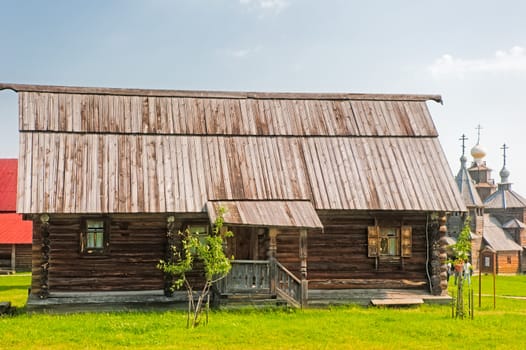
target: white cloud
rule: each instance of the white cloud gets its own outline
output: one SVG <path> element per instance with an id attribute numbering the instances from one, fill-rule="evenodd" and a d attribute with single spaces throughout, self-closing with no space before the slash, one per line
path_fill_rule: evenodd
<path id="1" fill-rule="evenodd" d="M 289 6 L 289 0 L 239 0 L 240 4 L 247 6 L 251 9 L 262 10 L 260 11 L 270 12 L 276 14 L 280 13 L 282 10 Z"/>
<path id="2" fill-rule="evenodd" d="M 262 46 L 255 46 L 257 47 L 250 48 L 228 49 L 221 49 L 220 51 L 223 55 L 239 59 L 247 58 L 246 57 L 259 52 L 262 48 Z"/>
<path id="3" fill-rule="evenodd" d="M 429 70 L 434 77 L 438 78 L 446 76 L 453 76 L 461 78 L 470 73 L 496 73 L 515 72 L 526 73 L 526 49 L 519 46 L 515 46 L 507 51 L 497 51 L 493 57 L 473 59 L 466 59 L 453 57 L 452 55 L 446 54 L 435 60 L 433 64 L 429 66 Z"/>

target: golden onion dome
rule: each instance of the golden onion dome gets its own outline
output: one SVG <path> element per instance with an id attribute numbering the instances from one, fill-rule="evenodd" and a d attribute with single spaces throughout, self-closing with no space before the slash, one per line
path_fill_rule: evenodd
<path id="1" fill-rule="evenodd" d="M 471 154 L 475 161 L 479 162 L 480 161 L 486 156 L 486 150 L 480 144 L 476 144 L 471 150 Z"/>

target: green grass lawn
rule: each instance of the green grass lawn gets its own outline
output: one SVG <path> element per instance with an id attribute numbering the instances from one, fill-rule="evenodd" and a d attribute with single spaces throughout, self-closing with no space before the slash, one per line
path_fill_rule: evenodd
<path id="1" fill-rule="evenodd" d="M 526 296 L 526 276 L 505 277 L 500 275 L 497 280 L 497 308 L 493 311 L 493 296 L 483 296 L 481 309 L 476 304 L 474 320 L 451 319 L 451 306 L 425 305 L 415 308 L 394 309 L 351 306 L 322 309 L 290 310 L 262 310 L 247 309 L 235 311 L 212 311 L 209 325 L 192 329 L 185 329 L 186 315 L 182 312 L 108 313 L 75 314 L 69 315 L 27 314 L 23 310 L 15 316 L 0 317 L 0 349 L 244 349 L 457 349 L 523 349 L 526 332 L 526 299 L 504 298 L 508 295 Z M 0 277 L 0 300 L 24 300 L 29 282 L 28 276 Z M 484 276 L 482 294 L 491 294 L 493 290 L 491 276 Z M 478 280 L 474 279 L 474 286 L 478 287 Z"/>
<path id="2" fill-rule="evenodd" d="M 30 285 L 31 275 L 30 273 L 21 273 L 14 275 L 0 275 L 0 302 L 5 301 L 11 301 L 12 305 L 19 308 L 25 306 L 27 299 L 28 293 L 28 289 Z"/>

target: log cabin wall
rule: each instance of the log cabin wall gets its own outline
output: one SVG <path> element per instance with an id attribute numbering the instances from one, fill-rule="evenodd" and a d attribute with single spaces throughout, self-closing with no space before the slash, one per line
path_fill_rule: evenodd
<path id="1" fill-rule="evenodd" d="M 310 288 L 388 288 L 392 287 L 403 288 L 422 287 L 427 284 L 426 267 L 427 248 L 426 243 L 426 214 L 391 213 L 347 212 L 319 213 L 324 226 L 324 233 L 309 233 L 308 240 L 308 275 Z M 412 227 L 412 252 L 411 257 L 396 259 L 379 259 L 377 266 L 376 259 L 368 257 L 367 227 L 375 224 L 375 219 L 382 225 L 408 225 Z M 349 283 L 327 282 L 337 280 L 350 280 L 355 280 Z"/>
<path id="2" fill-rule="evenodd" d="M 7 269 L 11 268 L 11 261 L 12 245 L 10 244 L 0 244 L 0 268 L 3 269 Z"/>
<path id="3" fill-rule="evenodd" d="M 520 272 L 519 259 L 519 253 L 515 251 L 510 252 L 499 252 L 497 255 L 497 274 L 516 274 Z"/>
<path id="4" fill-rule="evenodd" d="M 16 244 L 15 247 L 16 257 L 15 259 L 16 271 L 31 271 L 32 255 L 32 244 Z"/>
<path id="5" fill-rule="evenodd" d="M 308 231 L 308 269 L 309 288 L 315 289 L 354 288 L 421 288 L 427 286 L 426 263 L 427 250 L 426 241 L 426 213 L 403 213 L 399 214 L 373 213 L 352 211 L 330 212 L 319 212 L 320 218 L 324 226 L 324 231 Z M 412 253 L 411 257 L 396 259 L 380 259 L 377 268 L 375 258 L 368 258 L 368 226 L 375 225 L 375 218 L 380 224 L 407 225 L 412 226 Z M 277 259 L 299 277 L 298 232 L 288 231 L 279 231 L 277 243 Z"/>
<path id="6" fill-rule="evenodd" d="M 166 225 L 164 217 L 153 215 L 135 215 L 114 217 L 110 218 L 109 245 L 106 252 L 100 255 L 94 254 L 90 255 L 80 252 L 80 235 L 83 216 L 73 216 L 51 217 L 49 230 L 50 244 L 48 278 L 49 292 L 106 291 L 163 290 L 163 275 L 156 267 L 157 263 L 165 256 L 166 236 Z M 39 293 L 41 281 L 40 276 L 42 263 L 40 222 L 36 219 L 34 223 L 33 271 L 32 294 Z"/>
<path id="7" fill-rule="evenodd" d="M 32 249 L 32 244 L 14 244 L 15 248 L 15 271 L 31 271 Z M 12 269 L 12 262 L 13 244 L 0 244 L 0 269 Z"/>
<path id="8" fill-rule="evenodd" d="M 35 295 L 39 295 L 41 288 L 41 275 L 42 255 L 41 250 L 42 242 L 42 238 L 40 232 L 40 223 L 38 219 L 34 219 L 32 227 L 33 234 L 32 242 L 33 242 L 31 250 L 32 262 L 32 269 L 31 294 Z"/>
<path id="9" fill-rule="evenodd" d="M 520 272 L 519 270 L 520 266 L 519 252 L 513 251 L 508 252 L 502 251 L 504 252 L 498 252 L 496 260 L 496 274 L 516 274 Z M 487 252 L 481 252 L 482 266 L 481 273 L 493 273 L 493 266 L 494 260 L 493 253 Z"/>

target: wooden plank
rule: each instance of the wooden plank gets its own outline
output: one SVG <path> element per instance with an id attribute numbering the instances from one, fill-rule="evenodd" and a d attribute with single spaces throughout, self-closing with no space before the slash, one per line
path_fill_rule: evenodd
<path id="1" fill-rule="evenodd" d="M 398 298 L 396 299 L 371 299 L 371 304 L 374 306 L 403 306 L 420 305 L 424 303 L 423 299 L 419 298 Z"/>
<path id="2" fill-rule="evenodd" d="M 230 179 L 229 173 L 228 162 L 228 158 L 229 154 L 225 151 L 227 150 L 226 143 L 226 138 L 217 138 L 218 142 L 218 152 L 217 156 L 220 160 L 220 164 L 222 168 L 222 175 L 224 183 L 224 194 L 225 198 L 232 198 L 233 190 Z"/>
<path id="3" fill-rule="evenodd" d="M 33 118 L 33 112 L 32 93 L 27 93 L 21 92 L 23 93 L 19 93 L 18 103 L 19 109 L 19 131 L 34 130 L 34 122 L 30 122 Z"/>
<path id="4" fill-rule="evenodd" d="M 156 143 L 155 141 L 156 137 L 152 135 L 147 135 L 147 151 L 148 155 L 147 168 L 148 178 L 147 182 L 148 186 L 149 196 L 147 197 L 149 202 L 149 210 L 152 212 L 159 212 L 160 206 L 159 202 L 160 198 L 159 174 L 157 172 L 157 157 L 160 156 L 157 152 Z"/>
<path id="5" fill-rule="evenodd" d="M 166 212 L 167 201 L 166 194 L 166 183 L 165 179 L 166 175 L 164 169 L 164 161 L 165 157 L 164 152 L 164 146 L 165 138 L 160 136 L 154 136 L 155 143 L 156 163 L 156 169 L 157 183 L 158 185 L 156 190 L 157 194 L 156 202 L 157 206 L 156 212 Z"/>
<path id="6" fill-rule="evenodd" d="M 137 212 L 147 212 L 146 198 L 145 182 L 147 178 L 146 171 L 144 164 L 145 155 L 146 151 L 144 147 L 144 140 L 145 136 L 135 138 L 135 142 L 136 152 L 132 161 L 135 166 L 133 170 L 136 174 L 135 178 L 132 176 L 132 181 L 137 181 L 136 190 L 136 197 L 137 195 L 136 206 Z M 132 191 L 132 195 L 135 195 L 134 191 Z"/>
<path id="7" fill-rule="evenodd" d="M 17 204 L 17 212 L 25 213 L 28 212 L 33 212 L 32 203 L 34 203 L 33 197 L 35 192 L 31 190 L 34 186 L 32 185 L 33 175 L 33 151 L 32 153 L 33 139 L 34 135 L 30 133 L 21 133 L 19 137 L 20 138 L 19 161 L 18 177 L 17 194 L 18 199 Z"/>
<path id="8" fill-rule="evenodd" d="M 129 162 L 130 186 L 130 191 L 129 196 L 131 203 L 129 202 L 130 212 L 135 213 L 140 212 L 139 197 L 139 187 L 140 179 L 139 174 L 140 170 L 138 167 L 140 156 L 138 151 L 137 144 L 138 138 L 136 137 L 134 138 L 129 138 L 126 140 L 130 143 L 128 145 L 130 153 Z"/>
<path id="9" fill-rule="evenodd" d="M 173 154 L 175 155 L 175 160 L 174 164 L 176 165 L 175 172 L 176 170 L 175 177 L 178 179 L 177 193 L 176 211 L 180 211 L 183 212 L 187 210 L 186 201 L 186 191 L 188 188 L 186 187 L 185 178 L 187 176 L 185 166 L 183 162 L 183 149 L 182 144 L 183 138 L 175 138 L 175 149 Z"/>
<path id="10" fill-rule="evenodd" d="M 201 211 L 205 204 L 207 199 L 206 196 L 206 188 L 204 185 L 205 181 L 202 165 L 201 149 L 199 147 L 199 141 L 197 136 L 188 136 L 188 143 L 189 163 L 190 165 L 189 172 L 192 182 L 192 186 L 190 190 L 193 195 L 193 201 L 189 202 L 193 211 Z"/>
<path id="11" fill-rule="evenodd" d="M 340 192 L 341 188 L 338 184 L 337 174 L 338 174 L 337 164 L 331 156 L 333 152 L 333 140 L 328 138 L 315 138 L 316 147 L 319 159 L 320 159 L 320 169 L 323 175 L 324 187 L 327 193 L 327 198 L 330 208 L 339 209 L 343 206 L 342 201 L 340 198 Z"/>
<path id="12" fill-rule="evenodd" d="M 173 173 L 173 165 L 174 167 L 170 146 L 174 137 L 166 137 L 162 143 L 162 152 L 163 156 L 161 164 L 159 165 L 163 167 L 163 183 L 165 206 L 165 211 L 170 213 L 175 211 L 173 186 L 174 182 Z"/>

